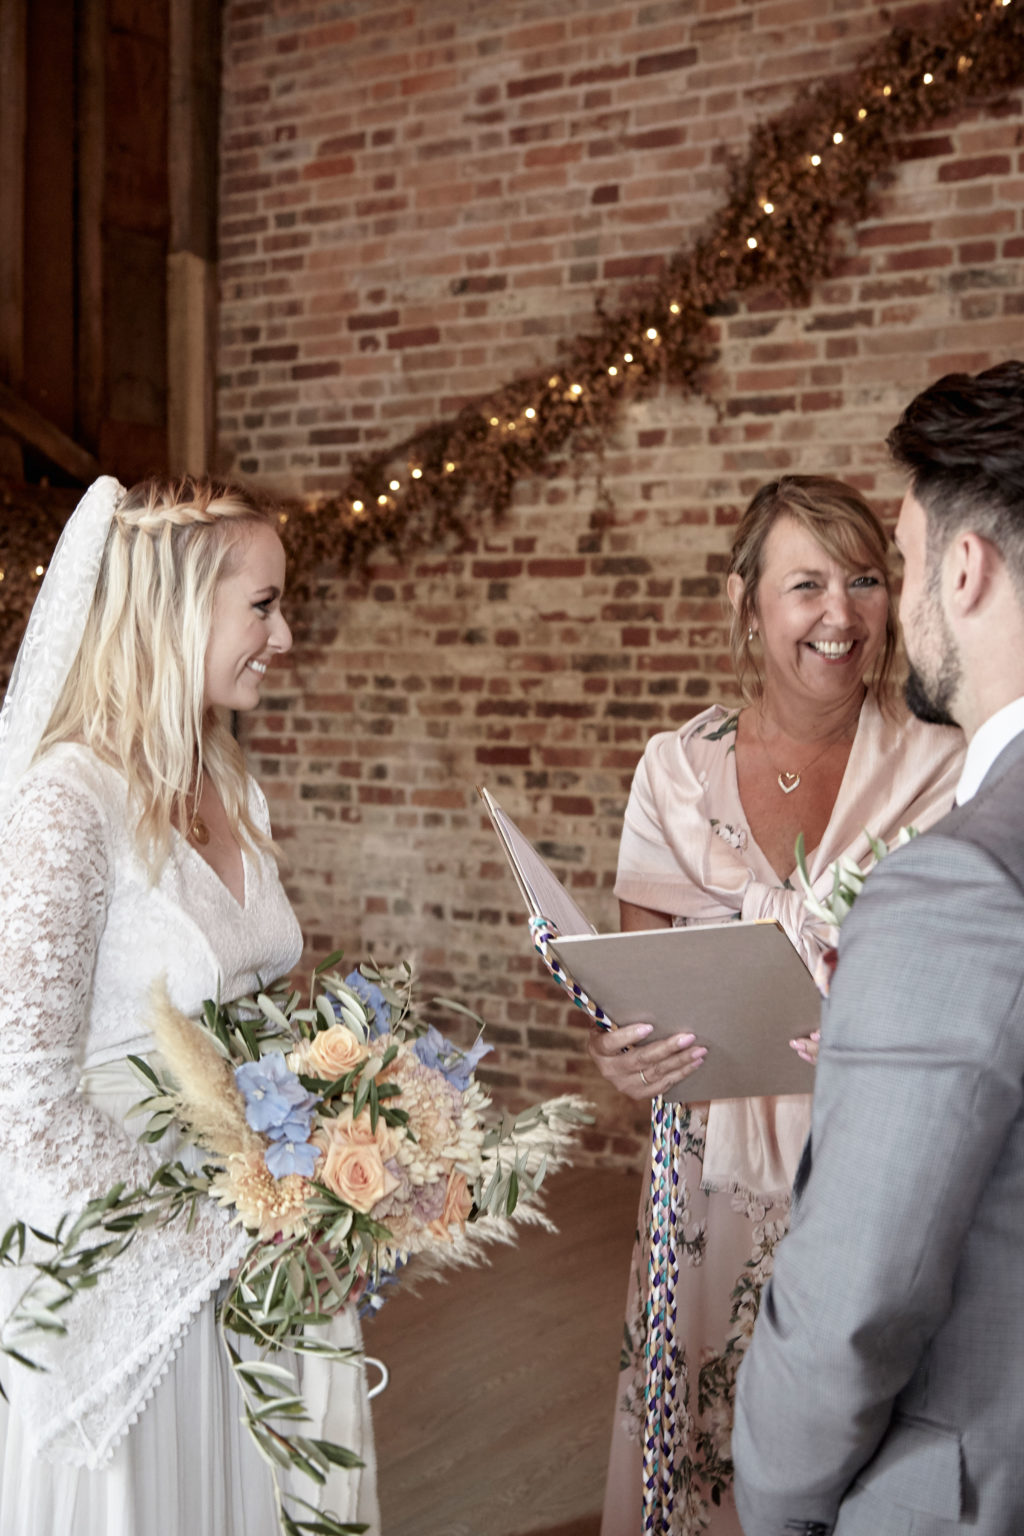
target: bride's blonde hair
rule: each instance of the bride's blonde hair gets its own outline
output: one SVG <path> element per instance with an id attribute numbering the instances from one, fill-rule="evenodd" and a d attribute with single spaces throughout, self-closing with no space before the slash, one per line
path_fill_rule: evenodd
<path id="1" fill-rule="evenodd" d="M 120 502 L 111 524 L 82 641 L 40 744 L 39 755 L 59 741 L 81 741 L 126 777 L 131 804 L 138 809 L 135 841 L 156 880 L 169 853 L 172 827 L 186 830 L 191 824 L 204 778 L 209 778 L 221 800 L 236 838 L 266 849 L 273 846 L 249 815 L 245 764 L 241 750 L 217 712 L 204 706 L 205 664 L 217 584 L 231 571 L 247 532 L 255 523 L 275 527 L 274 515 L 243 488 L 205 478 L 187 477 L 177 480 L 154 478 L 132 487 Z"/>

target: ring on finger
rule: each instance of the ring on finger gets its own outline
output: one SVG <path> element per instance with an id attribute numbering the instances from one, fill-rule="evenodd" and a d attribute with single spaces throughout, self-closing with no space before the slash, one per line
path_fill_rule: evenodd
<path id="1" fill-rule="evenodd" d="M 649 1084 L 648 1080 L 642 1068 L 639 1071 L 640 1078 L 645 1087 L 650 1085 Z"/>

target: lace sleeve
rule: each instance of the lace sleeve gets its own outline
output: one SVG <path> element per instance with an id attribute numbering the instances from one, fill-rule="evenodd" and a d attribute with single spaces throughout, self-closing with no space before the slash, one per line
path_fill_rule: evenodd
<path id="1" fill-rule="evenodd" d="M 50 1231 L 56 1220 L 122 1180 L 129 1187 L 149 1180 L 153 1156 L 119 1124 L 77 1091 L 87 1039 L 93 970 L 105 923 L 111 859 L 105 815 L 84 787 L 36 774 L 19 794 L 0 838 L 0 1199 L 6 1221 L 19 1217 Z M 29 1353 L 47 1368 L 45 1374 L 14 1367 L 9 1386 L 36 1450 L 50 1450 L 82 1465 L 100 1465 L 132 1422 L 164 1370 L 189 1318 L 229 1270 L 240 1243 L 212 1205 L 187 1232 L 184 1222 L 140 1235 L 93 1291 L 80 1294 L 66 1311 L 67 1338 L 33 1340 Z M 6 1271 L 1 1299 L 5 1316 L 26 1282 L 26 1273 Z"/>

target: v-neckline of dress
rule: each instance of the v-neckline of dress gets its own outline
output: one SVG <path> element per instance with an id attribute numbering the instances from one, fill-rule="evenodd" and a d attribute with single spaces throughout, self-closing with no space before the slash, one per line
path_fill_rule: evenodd
<path id="1" fill-rule="evenodd" d="M 868 691 L 861 706 L 856 729 L 843 775 L 830 812 L 828 821 L 815 848 L 805 851 L 807 867 L 812 868 L 819 849 L 827 845 L 829 835 L 836 818 L 836 811 L 842 800 L 861 737 L 865 714 L 865 705 L 870 695 Z M 751 832 L 748 818 L 739 792 L 738 773 L 734 740 L 731 755 L 730 771 L 732 778 L 732 788 L 736 802 L 743 813 L 744 823 L 749 845 L 756 850 L 764 865 L 783 889 L 793 889 L 798 876 L 796 863 L 790 872 L 783 880 Z M 740 711 L 736 711 L 737 719 Z"/>
<path id="2" fill-rule="evenodd" d="M 225 893 L 239 913 L 244 913 L 247 909 L 247 899 L 249 891 L 249 871 L 244 847 L 239 844 L 239 850 L 242 868 L 242 899 L 238 899 L 227 883 L 196 847 L 182 834 L 178 828 L 174 828 L 174 833 L 191 855 L 203 866 L 219 888 Z"/>

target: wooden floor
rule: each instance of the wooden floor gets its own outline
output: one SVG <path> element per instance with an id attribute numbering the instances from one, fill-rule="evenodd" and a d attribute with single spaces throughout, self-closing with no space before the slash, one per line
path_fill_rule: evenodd
<path id="1" fill-rule="evenodd" d="M 596 1170 L 568 1170 L 551 1178 L 548 1208 L 560 1234 L 524 1229 L 515 1248 L 494 1248 L 490 1266 L 453 1273 L 445 1283 L 426 1282 L 416 1294 L 396 1293 L 364 1328 L 365 1351 L 387 1362 L 391 1384 L 373 1403 L 384 1536 L 597 1536 L 620 1346 L 627 1271 L 639 1196 L 639 1176 Z"/>

